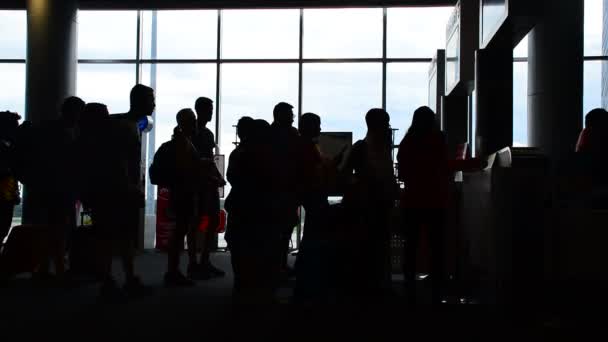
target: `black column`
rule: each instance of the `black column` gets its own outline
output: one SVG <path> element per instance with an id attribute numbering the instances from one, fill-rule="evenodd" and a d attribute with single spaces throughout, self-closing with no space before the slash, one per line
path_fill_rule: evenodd
<path id="1" fill-rule="evenodd" d="M 59 106 L 65 97 L 75 94 L 77 59 L 77 26 L 76 22 L 77 10 L 77 2 L 73 0 L 27 0 L 27 28 L 26 95 L 25 118 L 35 123 L 50 119 L 56 119 L 59 114 Z M 31 205 L 26 187 L 24 195 L 23 212 L 23 223 L 36 223 L 37 209 Z"/>
<path id="2" fill-rule="evenodd" d="M 487 155 L 495 152 L 505 147 L 512 146 L 513 140 L 513 48 L 509 39 L 504 39 L 504 41 L 496 42 L 491 48 L 478 50 L 476 54 L 476 70 L 475 74 L 477 119 L 475 131 L 476 137 L 476 155 Z"/>
<path id="3" fill-rule="evenodd" d="M 554 0 L 544 2 L 541 15 L 536 25 L 529 35 L 528 114 L 530 146 L 542 148 L 554 160 L 573 151 L 582 126 L 583 90 L 583 71 L 584 1 Z"/>
<path id="4" fill-rule="evenodd" d="M 77 26 L 76 22 L 77 10 L 77 2 L 73 0 L 27 0 L 27 25 L 28 33 L 26 69 L 26 119 L 36 122 L 57 117 L 58 113 L 57 109 L 64 98 L 75 94 L 77 58 Z"/>

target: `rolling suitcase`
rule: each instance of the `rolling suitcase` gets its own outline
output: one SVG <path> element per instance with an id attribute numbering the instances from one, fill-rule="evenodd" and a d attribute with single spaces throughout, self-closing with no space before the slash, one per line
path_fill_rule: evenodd
<path id="1" fill-rule="evenodd" d="M 95 277 L 98 275 L 97 240 L 98 242 L 97 232 L 94 225 L 92 224 L 91 215 L 89 211 L 83 211 L 80 216 L 81 218 L 81 223 L 73 230 L 71 244 L 68 256 L 69 256 L 69 273 L 73 276 Z"/>

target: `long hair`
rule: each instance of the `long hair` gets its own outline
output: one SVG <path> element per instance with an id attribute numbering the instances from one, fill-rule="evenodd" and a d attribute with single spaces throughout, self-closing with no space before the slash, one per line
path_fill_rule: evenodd
<path id="1" fill-rule="evenodd" d="M 417 138 L 425 136 L 433 132 L 438 129 L 435 119 L 435 113 L 428 107 L 424 106 L 419 108 L 415 111 L 413 116 L 412 123 L 404 139 Z"/>

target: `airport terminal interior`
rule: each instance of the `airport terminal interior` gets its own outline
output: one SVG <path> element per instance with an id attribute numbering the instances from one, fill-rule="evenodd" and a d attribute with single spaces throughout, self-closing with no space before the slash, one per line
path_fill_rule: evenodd
<path id="1" fill-rule="evenodd" d="M 0 110 L 19 114 L 18 123 L 38 125 L 60 118 L 70 96 L 82 99 L 85 113 L 91 102 L 104 104 L 108 114 L 133 113 L 136 83 L 152 89 L 156 107 L 138 120 L 137 186 L 143 198 L 133 221 L 134 270 L 152 294 L 118 303 L 99 301 L 99 281 L 70 274 L 70 280 L 38 277 L 40 264 L 32 261 L 45 242 L 19 242 L 22 250 L 15 253 L 10 240 L 44 221 L 40 194 L 19 178 L 7 236 L 0 236 L 0 273 L 12 267 L 13 258 L 28 258 L 32 267 L 0 276 L 0 334 L 13 330 L 17 333 L 154 338 L 166 334 L 176 337 L 229 339 L 238 337 L 293 340 L 361 337 L 371 340 L 460 336 L 504 339 L 526 335 L 546 339 L 574 335 L 601 326 L 603 319 L 592 311 L 607 303 L 608 275 L 608 170 L 606 161 L 608 105 L 608 0 L 249 0 L 1 0 L 0 5 Z M 320 134 L 311 140 L 320 156 L 340 166 L 349 165 L 360 141 L 373 142 L 371 114 L 388 113 L 390 169 L 397 191 L 384 212 L 371 194 L 362 208 L 375 216 L 368 222 L 324 216 L 304 196 L 284 242 L 287 265 L 283 265 L 269 305 L 235 304 L 237 283 L 247 276 L 235 277 L 237 240 L 226 233 L 238 226 L 226 198 L 242 191 L 231 179 L 230 165 L 244 147 L 242 116 L 273 123 L 285 105 L 300 136 L 306 136 L 302 123 L 314 112 L 320 119 Z M 194 228 L 199 247 L 210 252 L 206 276 L 183 288 L 180 277 L 167 287 L 176 219 L 167 213 L 173 187 L 159 185 L 151 171 L 164 143 L 178 139 L 184 109 L 201 120 L 200 97 L 212 104 L 206 129 L 213 143 L 210 158 L 225 183 L 217 182 L 217 221 L 203 215 Z M 433 126 L 442 134 L 449 174 L 442 214 L 441 275 L 434 274 L 437 245 L 432 223 L 422 221 L 419 233 L 408 235 L 409 213 L 424 209 L 425 189 L 414 201 L 403 196 L 417 187 L 404 177 L 402 153 L 415 127 L 416 115 L 428 109 L 435 114 Z M 329 280 L 368 261 L 345 255 L 373 255 L 376 241 L 364 239 L 359 226 L 385 226 L 386 278 L 381 296 L 362 285 L 347 296 Z M 292 190 L 278 186 L 271 180 L 255 188 L 275 204 L 257 214 L 260 219 L 275 222 Z M 332 209 L 352 206 L 353 189 L 336 185 L 324 193 L 323 203 Z M 94 215 L 78 198 L 71 203 L 73 232 L 96 226 Z M 331 237 L 305 238 L 307 222 L 340 222 L 341 239 Z M 64 252 L 66 272 L 78 262 L 70 248 L 84 255 L 96 247 L 78 248 L 77 233 L 71 233 Z M 76 169 L 100 158 L 94 148 L 73 150 L 67 157 Z M 0 188 L 4 224 L 10 176 L 3 158 Z M 99 135 L 98 145 L 117 146 L 116 155 L 123 154 L 122 134 Z M 326 291 L 322 301 L 298 301 L 296 291 Z M 417 162 L 430 164 L 435 146 L 421 144 Z M 112 272 L 118 283 L 128 282 L 115 255 Z M 367 284 L 365 267 L 344 282 Z M 275 243 L 261 235 L 254 245 L 261 250 Z M 186 254 L 177 263 L 194 276 Z M 412 286 L 407 280 L 411 263 L 417 264 Z M 277 155 L 272 155 L 269 168 L 284 166 Z M 35 165 L 35 172 L 46 173 L 46 166 Z M 372 155 L 369 168 L 379 170 L 375 160 Z M 413 286 L 417 299 L 407 297 Z M 420 214 L 431 219 L 433 210 Z"/>

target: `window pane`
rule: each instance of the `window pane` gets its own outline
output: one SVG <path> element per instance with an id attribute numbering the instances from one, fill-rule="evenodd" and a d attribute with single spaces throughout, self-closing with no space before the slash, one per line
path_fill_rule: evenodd
<path id="1" fill-rule="evenodd" d="M 137 11 L 79 11 L 78 20 L 78 59 L 134 59 L 136 56 L 137 20 Z"/>
<path id="2" fill-rule="evenodd" d="M 135 85 L 136 77 L 136 70 L 134 65 L 130 64 L 79 64 L 77 78 L 77 95 L 82 98 L 85 102 L 99 102 L 107 105 L 110 113 L 123 113 L 129 111 L 129 96 L 131 88 Z"/>
<path id="3" fill-rule="evenodd" d="M 147 59 L 215 59 L 217 55 L 217 27 L 218 15 L 216 10 L 190 10 L 186 11 L 157 11 L 156 32 L 157 40 L 156 53 L 152 54 L 153 11 L 145 11 L 142 18 L 143 35 L 142 46 L 142 58 Z"/>
<path id="4" fill-rule="evenodd" d="M 387 53 L 389 58 L 432 58 L 436 53 L 436 49 L 445 49 L 446 41 L 446 26 L 450 16 L 453 11 L 453 7 L 431 7 L 427 8 L 392 8 L 387 10 Z"/>
<path id="5" fill-rule="evenodd" d="M 398 129 L 395 134 L 395 143 L 398 144 L 410 127 L 414 111 L 419 107 L 428 105 L 428 77 L 429 63 L 389 63 L 387 66 L 387 110 L 391 117 L 391 125 L 393 129 Z"/>
<path id="6" fill-rule="evenodd" d="M 0 10 L 0 59 L 25 59 L 26 53 L 27 30 L 26 11 L 16 11 Z"/>
<path id="7" fill-rule="evenodd" d="M 304 41 L 303 52 L 304 58 L 377 58 L 382 57 L 383 19 L 383 10 L 379 8 L 371 9 L 310 9 L 304 10 Z"/>
<path id="8" fill-rule="evenodd" d="M 220 145 L 221 153 L 225 155 L 227 162 L 230 153 L 234 148 L 234 143 L 236 136 L 234 126 L 242 116 L 250 116 L 256 119 L 263 119 L 272 122 L 272 112 L 275 105 L 280 102 L 287 102 L 294 106 L 294 114 L 297 114 L 298 90 L 298 64 L 223 64 L 221 72 L 221 134 Z M 227 195 L 230 187 L 226 187 Z"/>
<path id="9" fill-rule="evenodd" d="M 0 111 L 4 111 L 7 110 L 19 113 L 23 119 L 25 116 L 25 63 L 14 64 L 10 64 L 0 64 L 0 75 L 2 75 L 2 82 L 0 82 Z"/>
<path id="10" fill-rule="evenodd" d="M 584 115 L 594 108 L 602 107 L 602 99 L 601 95 L 602 91 L 602 63 L 607 63 L 600 61 L 584 61 L 584 85 L 583 108 L 583 115 Z"/>
<path id="11" fill-rule="evenodd" d="M 299 54 L 299 10 L 224 10 L 222 14 L 222 58 L 240 59 L 267 58 L 298 58 Z"/>
<path id="12" fill-rule="evenodd" d="M 155 146 L 149 146 L 155 150 L 163 143 L 170 140 L 176 123 L 176 115 L 178 111 L 184 108 L 194 109 L 194 105 L 197 98 L 202 96 L 210 98 L 215 102 L 216 84 L 216 64 L 159 64 L 157 65 L 143 65 L 142 83 L 155 87 L 156 102 L 155 119 Z M 156 68 L 156 85 L 151 80 L 151 76 Z M 213 120 L 209 125 L 210 130 L 215 131 L 215 123 Z"/>
<path id="13" fill-rule="evenodd" d="M 322 118 L 322 131 L 333 131 L 352 132 L 354 142 L 365 137 L 366 132 L 365 115 L 369 109 L 382 107 L 382 65 L 378 63 L 310 63 L 303 66 L 303 112 L 314 112 Z"/>
<path id="14" fill-rule="evenodd" d="M 528 68 L 528 64 L 525 62 L 517 62 L 513 64 L 513 146 L 528 146 L 528 121 L 527 98 Z"/>
<path id="15" fill-rule="evenodd" d="M 585 0 L 584 21 L 584 52 L 585 56 L 597 56 L 602 55 L 602 48 L 603 4 L 603 0 Z"/>

